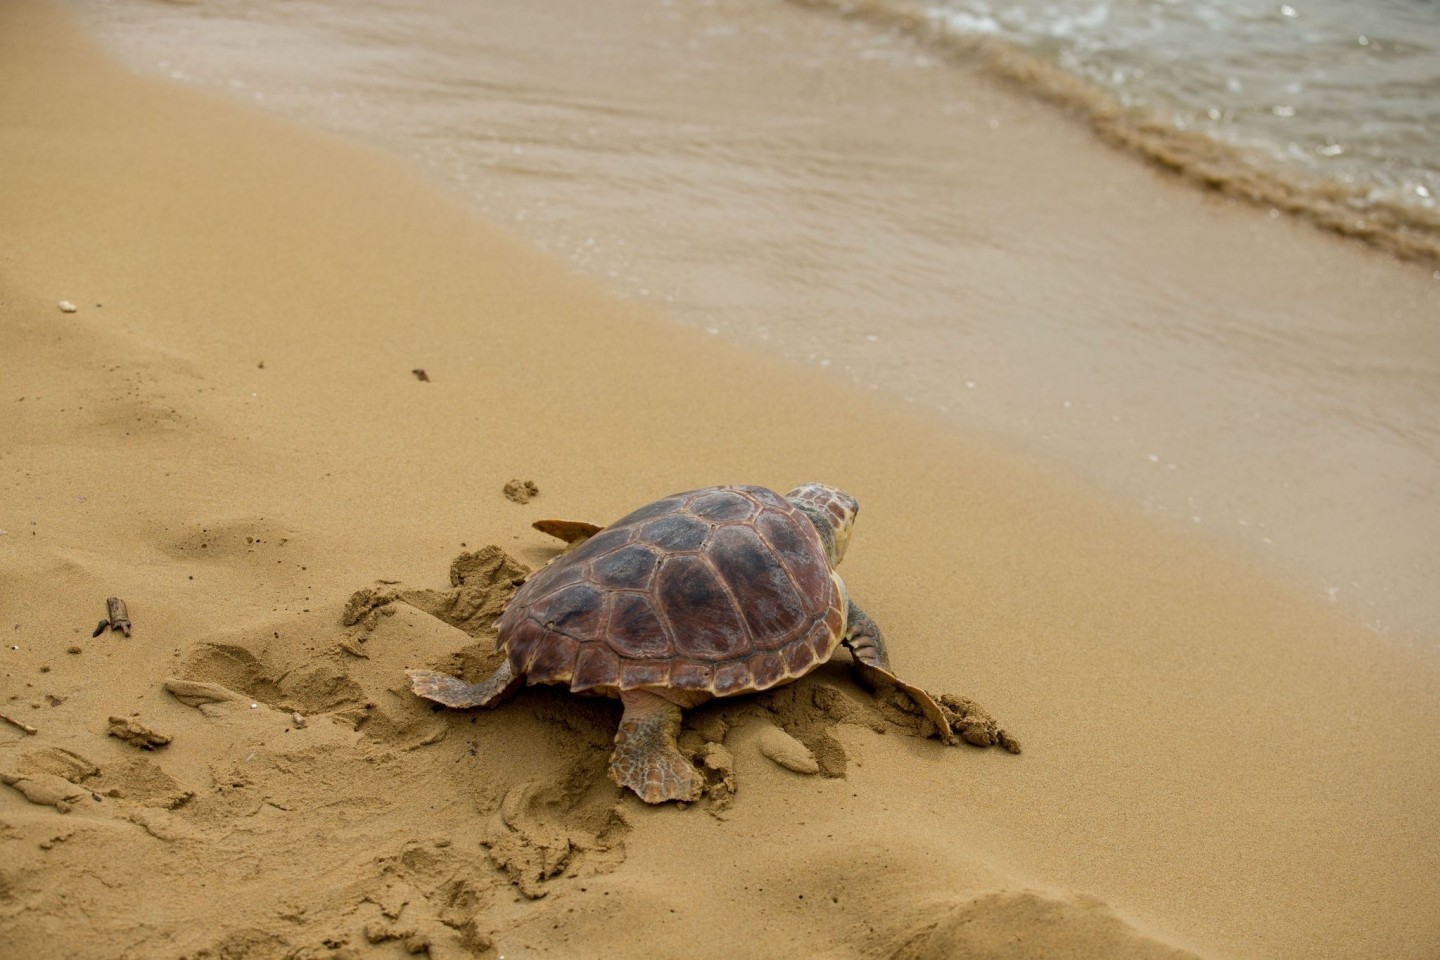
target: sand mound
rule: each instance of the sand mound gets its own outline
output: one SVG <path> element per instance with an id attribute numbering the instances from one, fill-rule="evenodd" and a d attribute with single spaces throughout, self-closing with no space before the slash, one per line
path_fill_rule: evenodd
<path id="1" fill-rule="evenodd" d="M 1137 931 L 1095 898 L 1056 899 L 1032 892 L 999 892 L 979 897 L 955 906 L 937 906 L 931 910 L 931 919 L 920 920 L 916 933 L 906 935 L 901 943 L 885 955 L 888 960 L 1046 960 L 1057 957 L 1094 957 L 1109 960 L 1195 960 L 1197 955 L 1159 942 Z"/>

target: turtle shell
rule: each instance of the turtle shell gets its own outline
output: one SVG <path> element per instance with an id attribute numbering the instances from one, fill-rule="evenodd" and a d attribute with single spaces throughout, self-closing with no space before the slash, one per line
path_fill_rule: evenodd
<path id="1" fill-rule="evenodd" d="M 568 684 L 573 691 L 611 694 L 626 689 L 658 687 L 728 696 L 762 690 L 801 676 L 829 658 L 843 634 L 846 606 L 817 531 L 809 519 L 775 491 L 756 486 L 718 486 L 677 494 L 636 510 L 545 567 L 518 590 L 497 624 L 512 670 L 530 683 Z"/>

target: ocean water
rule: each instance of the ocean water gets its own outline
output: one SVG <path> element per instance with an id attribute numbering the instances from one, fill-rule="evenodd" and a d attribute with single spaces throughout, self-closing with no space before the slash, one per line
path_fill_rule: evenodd
<path id="1" fill-rule="evenodd" d="M 1431 0 L 1295 0 L 1286 3 L 1269 0 L 920 0 L 882 0 L 866 6 L 837 2 L 834 8 L 903 20 L 959 44 L 997 37 L 1083 84 L 1058 94 L 1129 129 L 1132 144 L 1148 152 L 1184 152 L 1198 134 L 1206 160 L 1229 166 L 1236 181 L 1275 180 L 1269 192 L 1249 181 L 1244 188 L 1277 200 L 1304 185 L 1288 205 L 1345 231 L 1347 215 L 1359 235 L 1371 230 L 1418 233 L 1417 242 L 1433 253 L 1440 221 L 1440 4 Z M 1029 74 L 1023 61 L 1013 73 Z"/>
<path id="2" fill-rule="evenodd" d="M 94 35 L 132 68 L 211 90 L 392 152 L 517 237 L 680 323 L 831 373 L 949 427 L 981 434 L 1117 496 L 1172 526 L 1233 544 L 1385 633 L 1440 639 L 1440 290 L 1440 263 L 1430 266 L 1437 138 L 1435 4 L 1414 0 L 1326 6 L 1064 0 L 796 3 L 779 0 L 69 0 Z M 1315 223 L 1421 260 L 1401 267 L 1357 240 L 1317 239 Z M 1221 192 L 1196 190 L 1134 158 L 1138 153 Z"/>
<path id="3" fill-rule="evenodd" d="M 1276 159 L 1298 163 L 1337 180 L 1364 184 L 1401 202 L 1432 210 L 1440 193 L 1440 5 L 1430 0 L 1330 0 L 1186 2 L 1167 0 L 1011 0 L 1002 4 L 977 0 L 939 0 L 927 7 L 928 16 L 959 35 L 1000 35 L 1113 93 L 1125 106 L 1151 109 L 1181 128 L 1199 129 L 1226 141 L 1261 148 Z"/>

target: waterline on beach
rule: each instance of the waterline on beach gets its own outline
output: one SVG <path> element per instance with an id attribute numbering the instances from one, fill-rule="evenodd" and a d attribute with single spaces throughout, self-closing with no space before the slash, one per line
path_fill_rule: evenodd
<path id="1" fill-rule="evenodd" d="M 1440 631 L 1440 610 L 1429 586 L 1440 569 L 1435 422 L 1440 424 L 1440 335 L 1429 320 L 1440 294 L 1423 273 L 1319 238 L 1283 218 L 1235 214 L 1199 195 L 1176 190 L 1096 145 L 1085 129 L 987 83 L 911 32 L 773 2 L 736 2 L 697 6 L 634 1 L 540 17 L 527 4 L 424 2 L 163 5 L 121 1 L 78 5 L 98 33 L 135 66 L 217 90 L 409 156 L 492 219 L 626 295 L 657 303 L 676 321 L 826 369 L 960 428 L 985 432 L 1122 496 L 1163 520 L 1242 545 L 1383 630 Z"/>

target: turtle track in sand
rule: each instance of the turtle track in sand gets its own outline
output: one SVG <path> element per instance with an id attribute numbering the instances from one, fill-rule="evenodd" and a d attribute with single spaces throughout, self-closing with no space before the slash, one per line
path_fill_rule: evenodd
<path id="1" fill-rule="evenodd" d="M 0 923 L 19 920 L 17 948 L 38 959 L 58 955 L 46 944 L 94 957 L 354 958 L 371 956 L 492 957 L 529 943 L 579 956 L 616 955 L 615 915 L 652 918 L 658 894 L 675 910 L 653 933 L 678 951 L 696 909 L 675 884 L 703 874 L 722 900 L 743 906 L 784 944 L 801 935 L 833 941 L 834 956 L 850 956 L 865 929 L 864 955 L 915 960 L 946 954 L 947 944 L 973 925 L 951 922 L 957 916 L 1034 919 L 1006 900 L 920 902 L 902 915 L 866 904 L 913 899 L 894 878 L 923 874 L 923 860 L 897 873 L 893 842 L 842 843 L 790 826 L 786 842 L 747 849 L 754 862 L 743 871 L 693 872 L 735 843 L 797 802 L 843 811 L 854 769 L 843 728 L 924 735 L 919 719 L 858 689 L 842 657 L 789 686 L 688 710 L 681 742 L 706 775 L 708 812 L 652 809 L 617 789 L 604 774 L 619 715 L 618 704 L 546 687 L 528 688 L 498 711 L 435 711 L 408 690 L 406 667 L 435 667 L 475 680 L 495 667 L 493 621 L 527 570 L 496 547 L 457 556 L 446 588 L 421 590 L 384 582 L 355 592 L 338 619 L 339 598 L 311 613 L 270 615 L 154 649 L 154 662 L 101 714 L 135 712 L 174 740 L 149 752 L 105 735 L 104 717 L 56 742 L 23 739 L 0 753 L 1 795 Z M 783 910 L 766 890 L 780 887 L 806 896 Z M 847 911 L 821 923 L 807 911 L 811 902 Z M 1063 914 L 1059 943 L 1089 915 Z M 643 863 L 633 863 L 642 824 L 647 837 Z M 1137 958 L 1175 960 L 1180 954 L 1139 952 Z M 856 856 L 879 871 L 867 880 Z M 856 883 L 886 895 L 860 896 Z M 657 854 L 655 840 L 679 845 Z"/>
<path id="2" fill-rule="evenodd" d="M 338 957 L 420 950 L 434 957 L 487 956 L 522 933 L 535 900 L 580 906 L 601 881 L 619 898 L 650 872 L 624 869 L 635 817 L 699 814 L 650 810 L 611 784 L 605 771 L 619 715 L 618 703 L 546 687 L 528 688 L 498 711 L 436 712 L 410 692 L 404 669 L 431 666 L 472 680 L 489 674 L 496 662 L 494 621 L 529 570 L 495 546 L 456 556 L 445 588 L 379 583 L 355 592 L 337 619 L 338 601 L 309 613 L 282 612 L 162 646 L 131 697 L 116 700 L 105 714 L 136 714 L 174 739 L 153 752 L 106 736 L 101 716 L 90 734 L 54 743 L 28 742 L 0 757 L 0 773 L 25 812 L 0 816 L 0 839 L 21 852 L 0 866 L 0 914 L 45 917 L 21 945 L 44 958 L 44 942 L 63 942 L 93 956 Z M 794 683 L 761 694 L 713 702 L 687 712 L 682 744 L 707 776 L 704 808 L 724 820 L 744 784 L 735 776 L 756 749 L 788 768 L 759 793 L 845 777 L 852 762 L 836 733 L 841 726 L 921 732 L 917 718 L 884 707 L 854 686 L 845 664 L 835 662 Z M 211 525 L 183 552 L 225 561 L 227 545 L 239 562 L 280 543 L 275 530 Z"/>
<path id="3" fill-rule="evenodd" d="M 151 753 L 105 735 L 104 717 L 52 745 L 53 719 L 38 737 L 0 744 L 0 843 L 0 926 L 30 916 L 11 945 L 27 956 L 303 958 L 420 952 L 439 958 L 485 956 L 496 932 L 516 922 L 515 911 L 562 885 L 614 870 L 624 861 L 625 822 L 603 770 L 614 722 L 611 704 L 536 691 L 518 712 L 440 717 L 408 690 L 404 667 L 447 658 L 461 668 L 490 659 L 493 636 L 478 642 L 524 568 L 485 564 L 499 554 L 482 551 L 458 558 L 451 590 L 418 590 L 365 607 L 343 625 L 331 609 L 259 619 L 153 650 L 155 661 L 106 714 L 135 711 L 174 738 Z"/>

